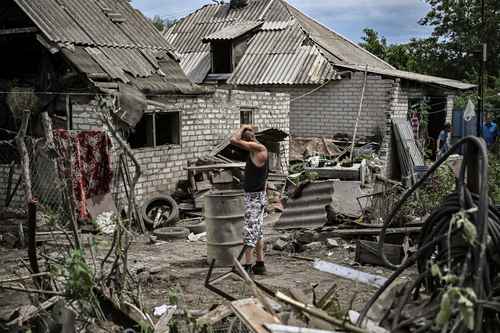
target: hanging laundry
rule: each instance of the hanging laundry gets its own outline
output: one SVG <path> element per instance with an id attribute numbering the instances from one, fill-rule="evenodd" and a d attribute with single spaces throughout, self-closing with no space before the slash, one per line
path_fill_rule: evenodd
<path id="1" fill-rule="evenodd" d="M 90 131 L 70 132 L 60 129 L 54 132 L 54 137 L 59 156 L 58 165 L 62 177 L 69 177 L 72 182 L 73 197 L 75 201 L 75 206 L 78 210 L 79 217 L 84 219 L 88 217 L 88 213 L 86 205 L 86 200 L 95 196 L 111 192 L 111 182 L 113 174 L 111 163 L 111 141 L 109 137 L 105 132 L 99 131 Z"/>

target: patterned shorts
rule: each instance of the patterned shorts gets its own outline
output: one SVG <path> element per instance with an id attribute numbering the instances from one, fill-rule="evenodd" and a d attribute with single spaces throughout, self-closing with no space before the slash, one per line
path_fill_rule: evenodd
<path id="1" fill-rule="evenodd" d="M 255 247 L 257 242 L 263 239 L 263 231 L 262 231 L 264 216 L 264 210 L 267 203 L 266 194 L 265 192 L 257 192 L 253 193 L 245 193 L 245 216 L 244 231 L 243 235 L 244 239 L 244 245 L 251 247 Z"/>

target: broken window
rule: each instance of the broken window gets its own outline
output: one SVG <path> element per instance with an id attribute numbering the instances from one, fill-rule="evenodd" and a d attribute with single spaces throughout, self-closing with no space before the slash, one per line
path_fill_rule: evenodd
<path id="1" fill-rule="evenodd" d="M 241 108 L 240 111 L 240 125 L 250 125 L 254 124 L 254 113 L 255 109 L 253 108 Z"/>
<path id="2" fill-rule="evenodd" d="M 232 60 L 232 42 L 212 42 L 212 74 L 225 74 L 232 73 L 233 69 Z"/>
<path id="3" fill-rule="evenodd" d="M 131 135 L 129 136 L 128 141 L 132 148 L 139 148 L 154 147 L 166 145 L 179 145 L 181 142 L 181 119 L 180 112 L 154 112 L 152 113 L 145 113 L 141 120 L 132 131 Z"/>

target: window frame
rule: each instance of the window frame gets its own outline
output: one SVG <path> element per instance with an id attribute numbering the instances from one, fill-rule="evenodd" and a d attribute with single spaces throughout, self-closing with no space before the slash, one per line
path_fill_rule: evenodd
<path id="1" fill-rule="evenodd" d="M 255 107 L 241 107 L 239 108 L 240 112 L 240 126 L 245 125 L 255 125 L 255 114 L 257 110 L 257 108 Z M 244 123 L 243 120 L 243 114 L 246 112 L 250 112 L 250 122 L 248 123 Z"/>
<path id="2" fill-rule="evenodd" d="M 182 147 L 182 112 L 179 110 L 171 110 L 167 111 L 159 109 L 155 109 L 153 110 L 149 110 L 145 111 L 143 117 L 148 116 L 152 118 L 151 125 L 151 129 L 153 133 L 152 138 L 153 144 L 149 146 L 148 145 L 140 147 L 132 148 L 133 150 L 150 149 L 154 149 L 162 147 Z M 169 143 L 158 145 L 157 130 L 157 115 L 164 114 L 170 114 L 173 113 L 178 113 L 178 143 Z M 132 145 L 129 141 L 129 145 Z"/>

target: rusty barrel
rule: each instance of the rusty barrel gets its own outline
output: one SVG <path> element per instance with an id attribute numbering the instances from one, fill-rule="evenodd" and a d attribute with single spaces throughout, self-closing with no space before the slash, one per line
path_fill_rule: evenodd
<path id="1" fill-rule="evenodd" d="M 242 237 L 245 211 L 244 204 L 244 193 L 240 191 L 223 191 L 211 192 L 205 197 L 204 214 L 207 227 L 207 260 L 210 264 L 214 258 L 216 261 L 216 266 L 233 266 L 233 257 L 237 257 L 241 250 L 243 245 Z"/>

